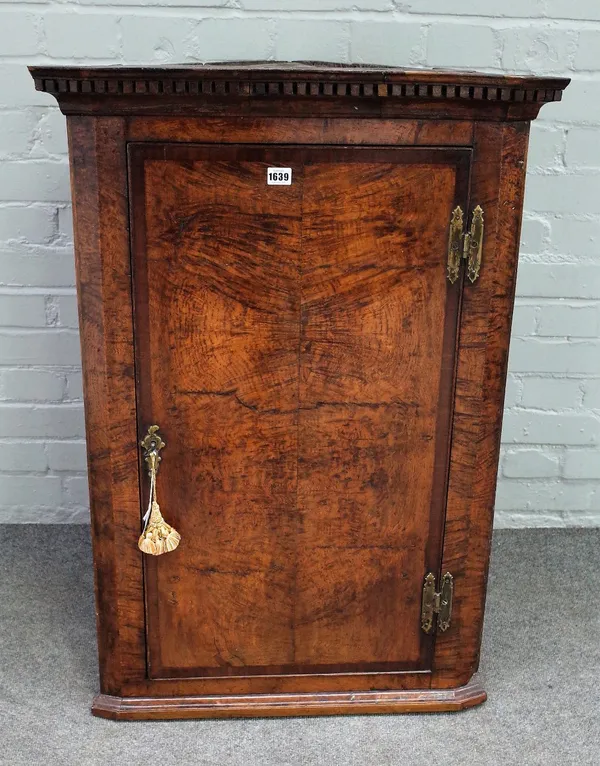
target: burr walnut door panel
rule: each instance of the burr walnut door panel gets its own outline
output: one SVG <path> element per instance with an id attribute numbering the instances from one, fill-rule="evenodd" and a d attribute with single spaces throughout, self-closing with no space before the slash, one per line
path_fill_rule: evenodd
<path id="1" fill-rule="evenodd" d="M 446 280 L 448 223 L 455 204 L 466 210 L 471 150 L 430 148 L 202 146 L 153 143 L 129 145 L 139 437 L 153 422 L 159 425 L 166 444 L 158 478 L 158 498 L 166 519 L 180 531 L 183 540 L 175 552 L 145 559 L 147 659 L 150 678 L 425 670 L 430 669 L 434 640 L 420 631 L 420 600 L 424 573 L 439 570 L 444 521 L 461 285 Z M 292 169 L 290 185 L 268 185 L 266 175 L 271 167 Z M 140 508 L 147 502 L 147 486 L 141 487 Z"/>

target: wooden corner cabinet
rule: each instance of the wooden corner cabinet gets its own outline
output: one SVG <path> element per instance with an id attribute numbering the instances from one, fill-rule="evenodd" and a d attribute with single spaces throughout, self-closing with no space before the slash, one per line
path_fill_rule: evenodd
<path id="1" fill-rule="evenodd" d="M 472 678 L 478 667 L 530 122 L 544 103 L 559 100 L 568 80 L 300 63 L 202 66 L 184 69 L 32 67 L 37 89 L 54 94 L 68 120 L 95 568 L 101 689 L 93 713 L 114 719 L 144 719 L 450 711 L 481 703 L 486 694 Z"/>

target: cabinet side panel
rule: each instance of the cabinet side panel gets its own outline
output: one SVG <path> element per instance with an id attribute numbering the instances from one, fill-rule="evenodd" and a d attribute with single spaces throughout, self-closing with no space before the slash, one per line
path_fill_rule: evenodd
<path id="1" fill-rule="evenodd" d="M 145 677 L 143 603 L 141 557 L 136 545 L 140 530 L 138 462 L 136 441 L 134 367 L 128 229 L 124 120 L 117 118 L 70 117 L 68 123 L 73 200 L 76 263 L 83 369 L 93 548 L 94 553 L 101 688 L 104 693 L 118 693 L 123 682 Z"/>
<path id="2" fill-rule="evenodd" d="M 479 203 L 485 214 L 485 234 L 481 278 L 464 290 L 456 388 L 456 402 L 442 572 L 450 571 L 455 577 L 455 594 L 451 629 L 437 637 L 432 687 L 448 687 L 465 683 L 478 667 L 490 548 L 510 333 L 514 295 L 524 189 L 529 123 L 495 125 L 480 123 L 475 130 L 475 150 L 471 191 L 471 209 Z"/>

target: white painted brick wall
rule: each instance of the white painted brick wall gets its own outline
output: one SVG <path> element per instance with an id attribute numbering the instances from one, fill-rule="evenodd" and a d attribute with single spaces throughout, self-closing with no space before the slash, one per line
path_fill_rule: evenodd
<path id="1" fill-rule="evenodd" d="M 0 0 L 0 521 L 84 521 L 87 517 L 86 469 L 72 246 L 72 223 L 64 120 L 51 97 L 35 92 L 26 64 L 170 64 L 232 59 L 323 59 L 413 67 L 435 66 L 571 76 L 574 80 L 561 103 L 544 107 L 532 130 L 527 193 L 509 375 L 496 515 L 498 526 L 600 525 L 600 2 L 596 0 L 491 0 L 485 4 L 462 0 L 121 0 L 24 0 Z"/>

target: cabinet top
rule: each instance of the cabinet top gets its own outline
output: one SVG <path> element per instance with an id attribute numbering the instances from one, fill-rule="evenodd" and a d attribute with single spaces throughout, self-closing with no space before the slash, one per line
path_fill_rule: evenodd
<path id="1" fill-rule="evenodd" d="M 467 71 L 425 70 L 405 70 L 386 66 L 349 65 L 315 62 L 234 62 L 185 67 L 113 67 L 91 68 L 30 66 L 37 90 L 55 95 L 63 112 L 70 114 L 271 114 L 305 114 L 371 116 L 378 112 L 386 116 L 401 116 L 419 111 L 426 118 L 533 119 L 543 104 L 561 99 L 562 92 L 571 80 L 563 78 L 493 75 Z"/>

